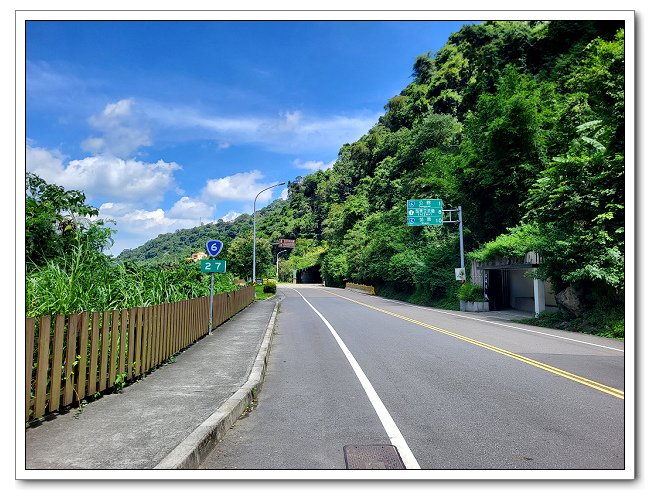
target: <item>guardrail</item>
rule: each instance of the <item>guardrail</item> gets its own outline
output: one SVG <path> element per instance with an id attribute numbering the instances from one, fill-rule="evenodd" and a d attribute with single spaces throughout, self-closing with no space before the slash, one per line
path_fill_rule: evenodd
<path id="1" fill-rule="evenodd" d="M 25 397 L 26 421 L 33 420 L 116 386 L 120 387 L 157 367 L 172 356 L 208 334 L 209 312 L 209 296 L 184 301 L 130 309 L 99 312 L 85 312 L 69 315 L 44 316 L 39 318 L 26 318 L 26 388 Z M 255 300 L 255 288 L 250 286 L 235 291 L 218 294 L 213 297 L 213 328 L 223 323 Z"/>
<path id="2" fill-rule="evenodd" d="M 352 289 L 364 292 L 373 295 L 375 295 L 375 291 L 373 286 L 359 284 L 351 283 L 346 283 L 345 289 Z"/>

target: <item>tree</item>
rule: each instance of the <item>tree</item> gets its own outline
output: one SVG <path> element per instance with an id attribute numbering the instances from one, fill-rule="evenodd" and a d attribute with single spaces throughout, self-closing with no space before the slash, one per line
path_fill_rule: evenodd
<path id="1" fill-rule="evenodd" d="M 534 221 L 540 224 L 540 252 L 544 258 L 543 271 L 552 281 L 557 292 L 570 285 L 583 290 L 598 291 L 607 295 L 609 289 L 613 294 L 612 299 L 622 302 L 624 286 L 624 163 L 622 155 L 608 153 L 607 149 L 595 139 L 586 135 L 575 141 L 569 151 L 563 156 L 554 158 L 530 190 L 525 205 L 528 210 L 525 220 Z M 598 122 L 585 125 L 597 128 Z"/>
<path id="2" fill-rule="evenodd" d="M 226 251 L 225 256 L 227 263 L 227 270 L 242 278 L 252 278 L 253 256 L 253 241 L 252 234 L 247 234 L 244 236 L 239 236 L 232 240 Z M 256 277 L 260 277 L 268 274 L 272 261 L 271 245 L 269 240 L 263 237 L 257 236 L 256 241 Z"/>
<path id="3" fill-rule="evenodd" d="M 413 71 L 412 76 L 418 84 L 426 84 L 431 78 L 435 71 L 435 63 L 430 52 L 426 52 L 417 56 L 413 66 Z"/>
<path id="4" fill-rule="evenodd" d="M 66 191 L 63 187 L 48 183 L 37 175 L 27 171 L 26 176 L 25 236 L 26 265 L 30 268 L 40 266 L 48 261 L 61 258 L 69 254 L 73 246 L 83 242 L 90 251 L 102 252 L 112 244 L 111 236 L 114 231 L 103 227 L 104 221 L 91 219 L 99 214 L 99 210 L 86 204 L 86 197 L 82 192 L 75 190 Z"/>
<path id="5" fill-rule="evenodd" d="M 517 225 L 525 212 L 519 207 L 538 173 L 543 167 L 544 134 L 545 116 L 541 109 L 546 107 L 544 90 L 529 76 L 521 74 L 511 65 L 501 80 L 496 93 L 485 93 L 481 95 L 475 111 L 469 114 L 466 124 L 466 136 L 463 142 L 463 154 L 465 163 L 462 176 L 463 205 L 469 222 L 475 220 L 476 224 L 469 223 L 479 241 L 484 242 L 496 237 L 508 228 Z"/>

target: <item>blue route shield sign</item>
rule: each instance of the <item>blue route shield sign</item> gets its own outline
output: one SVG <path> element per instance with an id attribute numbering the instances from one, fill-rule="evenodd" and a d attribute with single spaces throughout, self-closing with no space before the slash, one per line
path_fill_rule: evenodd
<path id="1" fill-rule="evenodd" d="M 221 241 L 217 240 L 211 240 L 206 243 L 206 248 L 210 256 L 214 257 L 218 255 L 222 249 L 223 248 L 223 244 Z"/>

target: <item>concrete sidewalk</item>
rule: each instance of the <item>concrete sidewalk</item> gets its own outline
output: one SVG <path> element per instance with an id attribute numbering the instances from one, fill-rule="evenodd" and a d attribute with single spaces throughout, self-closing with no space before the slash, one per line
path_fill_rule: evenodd
<path id="1" fill-rule="evenodd" d="M 107 395 L 87 405 L 81 412 L 75 409 L 27 429 L 25 435 L 25 469 L 122 469 L 193 469 L 239 417 L 261 387 L 277 312 L 278 298 L 255 302 L 204 338 L 176 356 L 176 361 L 161 367 L 119 393 Z"/>

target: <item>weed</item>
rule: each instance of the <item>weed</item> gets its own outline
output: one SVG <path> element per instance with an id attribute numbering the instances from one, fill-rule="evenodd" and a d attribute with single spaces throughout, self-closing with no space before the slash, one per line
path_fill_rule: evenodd
<path id="1" fill-rule="evenodd" d="M 258 403 L 254 396 L 249 403 L 247 403 L 238 419 L 242 419 L 247 417 L 257 405 Z"/>
<path id="2" fill-rule="evenodd" d="M 75 394 L 75 398 L 78 402 L 77 411 L 75 418 L 78 418 L 87 404 L 87 400 L 79 398 L 79 394 L 74 384 L 75 373 L 75 369 L 80 362 L 81 356 L 77 355 L 72 365 L 72 370 L 66 374 L 65 379 L 71 379 L 74 393 Z M 62 365 L 62 369 L 64 368 Z"/>
<path id="3" fill-rule="evenodd" d="M 115 380 L 114 385 L 116 392 L 121 392 L 126 385 L 127 372 L 123 372 L 122 374 L 117 374 Z"/>

